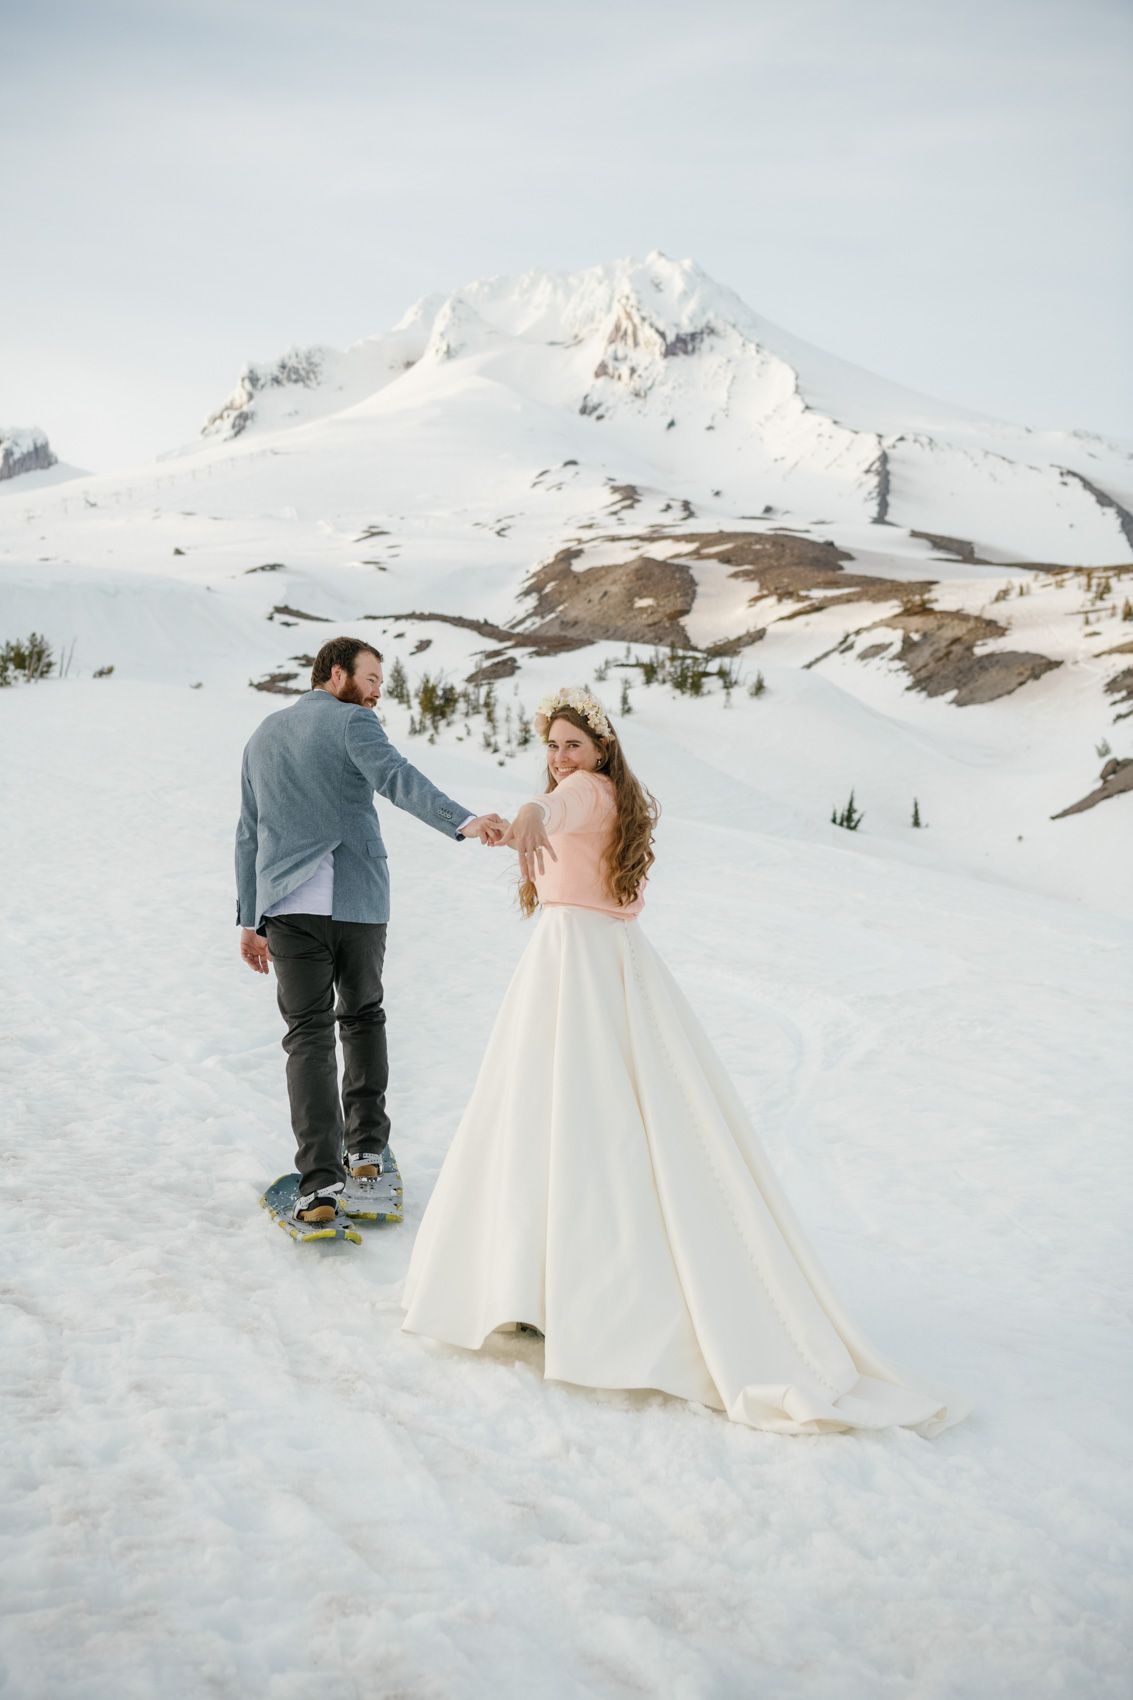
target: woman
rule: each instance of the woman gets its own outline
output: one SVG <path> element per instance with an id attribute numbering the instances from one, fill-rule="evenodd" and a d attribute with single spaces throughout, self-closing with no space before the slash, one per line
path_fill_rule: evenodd
<path id="1" fill-rule="evenodd" d="M 809 1248 L 720 1061 L 672 977 L 639 929 L 657 804 L 632 774 L 609 718 L 582 686 L 543 699 L 534 724 L 547 745 L 547 790 L 520 810 L 503 841 L 520 850 L 520 907 L 542 913 L 503 1000 L 473 1092 L 422 1220 L 405 1283 L 403 1328 L 463 1347 L 479 1348 L 492 1331 L 524 1324 L 543 1332 L 545 1376 L 596 1388 L 655 1389 L 722 1410 L 734 1421 L 788 1434 L 904 1425 L 932 1435 L 966 1413 L 938 1392 L 913 1389 L 872 1350 L 842 1310 Z"/>

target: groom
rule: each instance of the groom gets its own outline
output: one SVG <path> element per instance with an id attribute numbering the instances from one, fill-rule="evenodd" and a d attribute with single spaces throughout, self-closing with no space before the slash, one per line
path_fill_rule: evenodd
<path id="1" fill-rule="evenodd" d="M 387 855 L 373 804 L 375 791 L 450 838 L 496 844 L 509 824 L 496 814 L 475 816 L 441 792 L 394 749 L 373 712 L 383 687 L 382 655 L 363 640 L 340 636 L 323 645 L 314 661 L 310 691 L 264 720 L 245 746 L 242 767 L 242 804 L 236 839 L 237 914 L 241 958 L 257 973 L 275 967 L 279 1008 L 286 1023 L 287 1082 L 300 1183 L 294 1215 L 305 1223 L 332 1219 L 345 1181 L 344 1152 L 355 1177 L 379 1175 L 390 1128 L 385 1102 L 388 1074 L 382 977 L 389 909 Z M 336 1015 L 344 1053 L 344 1073 L 340 1100 L 335 1045 Z"/>

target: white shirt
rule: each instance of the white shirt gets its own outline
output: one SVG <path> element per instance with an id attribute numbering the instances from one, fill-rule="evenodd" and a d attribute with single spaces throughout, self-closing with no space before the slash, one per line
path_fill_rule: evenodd
<path id="1" fill-rule="evenodd" d="M 332 849 L 322 857 L 310 877 L 263 913 L 265 918 L 291 914 L 305 914 L 331 917 L 333 910 L 334 875 L 334 853 Z M 476 817 L 470 814 L 457 830 L 462 832 Z"/>

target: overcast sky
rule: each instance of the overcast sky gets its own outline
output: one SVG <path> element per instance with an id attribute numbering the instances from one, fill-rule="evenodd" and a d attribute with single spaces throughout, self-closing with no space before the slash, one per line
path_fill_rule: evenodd
<path id="1" fill-rule="evenodd" d="M 294 343 L 346 344 L 389 327 L 415 298 L 485 276 L 537 268 L 570 270 L 655 248 L 695 260 L 760 313 L 828 350 L 914 388 L 1028 424 L 1081 427 L 1133 439 L 1133 101 L 1133 5 L 1123 0 L 609 0 L 370 0 L 4 0 L 0 17 L 0 339 L 0 425 L 41 425 L 62 460 L 100 470 L 144 459 L 193 438 L 249 360 L 269 360 Z"/>

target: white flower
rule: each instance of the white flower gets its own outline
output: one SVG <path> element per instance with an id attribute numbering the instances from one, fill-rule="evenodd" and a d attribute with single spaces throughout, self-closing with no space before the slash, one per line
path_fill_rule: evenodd
<path id="1" fill-rule="evenodd" d="M 612 729 L 600 702 L 586 686 L 562 686 L 557 691 L 547 694 L 538 704 L 535 717 L 536 728 L 545 742 L 556 711 L 565 706 L 576 711 L 600 737 L 612 736 Z"/>

